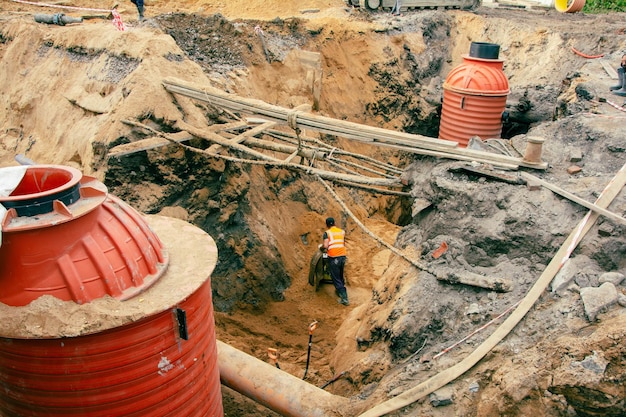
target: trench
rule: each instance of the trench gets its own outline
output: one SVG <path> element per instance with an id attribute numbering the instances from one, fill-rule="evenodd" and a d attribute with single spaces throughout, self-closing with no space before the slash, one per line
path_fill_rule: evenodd
<path id="1" fill-rule="evenodd" d="M 303 102 L 315 98 L 309 84 L 310 69 L 303 59 L 293 58 L 288 53 L 294 49 L 321 51 L 323 89 L 336 90 L 323 93 L 320 104 L 324 113 L 333 117 L 392 127 L 405 132 L 432 137 L 438 137 L 442 97 L 441 88 L 433 88 L 433 83 L 442 80 L 446 53 L 450 50 L 452 21 L 445 13 L 427 13 L 407 29 L 391 29 L 388 34 L 400 36 L 401 40 L 382 47 L 382 55 L 368 56 L 365 50 L 358 65 L 347 66 L 346 49 L 367 44 L 369 34 L 358 37 L 349 32 L 338 34 L 332 39 L 320 36 L 297 19 L 276 20 L 268 22 L 246 21 L 230 22 L 220 15 L 206 16 L 173 13 L 156 17 L 162 30 L 172 36 L 184 52 L 217 80 L 234 71 L 246 71 L 245 76 L 236 80 L 243 85 L 226 88 L 243 90 L 254 97 L 271 103 L 279 99 L 268 80 L 275 76 L 296 85 L 287 92 Z M 262 186 L 251 182 L 260 175 L 255 168 L 210 162 L 187 151 L 171 149 L 171 154 L 156 156 L 149 153 L 138 153 L 120 160 L 110 160 L 105 182 L 114 192 L 132 203 L 140 197 L 133 190 L 133 184 L 150 183 L 160 187 L 162 195 L 147 212 L 156 213 L 173 206 L 184 209 L 190 220 L 213 236 L 227 236 L 236 241 L 245 241 L 246 248 L 236 248 L 222 241 L 220 248 L 221 261 L 216 270 L 217 276 L 235 275 L 244 288 L 234 291 L 224 288 L 214 288 L 217 310 L 229 312 L 239 307 L 263 310 L 268 301 L 280 301 L 291 280 L 287 278 L 266 279 L 261 289 L 244 283 L 258 281 L 245 272 L 245 260 L 261 242 L 249 240 L 254 235 L 247 223 L 254 206 L 249 200 L 256 185 L 267 189 L 267 197 L 278 201 L 287 198 L 305 211 L 324 211 L 306 201 L 313 200 L 306 187 L 300 185 L 298 177 L 287 174 L 265 175 Z M 410 200 L 352 191 L 353 199 L 368 217 L 379 216 L 399 228 L 411 222 Z M 265 257 L 258 275 L 288 275 L 282 255 Z M 503 139 L 527 131 L 529 124 L 503 118 Z M 174 132 L 173 121 L 156 120 L 151 114 L 139 119 L 165 133 Z M 365 86 L 356 91 L 350 86 L 340 87 L 340 80 L 356 79 Z M 220 119 L 220 109 L 206 108 L 208 123 Z M 356 145 L 327 136 L 328 141 L 352 150 Z M 400 166 L 406 164 L 406 157 L 382 153 Z M 138 139 L 122 137 L 110 144 L 109 148 Z M 259 36 L 252 28 L 263 27 L 264 47 L 260 48 Z M 210 145 L 197 138 L 192 145 L 202 149 Z M 206 196 L 208 204 L 202 206 L 197 202 Z M 353 90 L 347 98 L 341 98 L 347 89 Z M 368 150 L 372 155 L 381 151 L 374 147 Z M 312 238 L 304 234 L 303 241 Z M 240 200 L 236 207 L 231 203 Z"/>
<path id="2" fill-rule="evenodd" d="M 307 323 L 317 320 L 321 323 L 313 349 L 309 382 L 319 386 L 333 379 L 339 370 L 333 368 L 329 359 L 335 345 L 335 333 L 341 325 L 341 318 L 330 318 L 336 309 L 331 289 L 323 288 L 317 293 L 304 283 L 308 259 L 319 238 L 311 230 L 321 231 L 321 220 L 328 215 L 336 215 L 359 240 L 366 240 L 327 195 L 308 180 L 293 174 L 208 160 L 191 152 L 171 146 L 163 152 L 140 152 L 118 160 L 110 160 L 105 181 L 111 192 L 133 205 L 143 198 L 141 183 L 159 188 L 148 212 L 180 217 L 198 226 L 215 238 L 219 252 L 219 261 L 211 279 L 218 337 L 262 360 L 267 360 L 266 347 L 277 347 L 281 352 L 282 369 L 295 375 L 303 374 Z M 270 22 L 230 22 L 219 15 L 207 16 L 174 14 L 157 17 L 161 29 L 172 36 L 184 52 L 208 73 L 219 79 L 233 71 L 248 71 L 239 89 L 246 90 L 256 98 L 270 102 L 280 99 L 264 80 L 281 76 L 296 84 L 289 93 L 306 102 L 313 95 L 306 83 L 311 70 L 287 54 L 294 48 L 321 51 L 323 66 L 321 109 L 332 116 L 392 127 L 410 133 L 437 138 L 441 108 L 441 88 L 431 88 L 441 77 L 450 44 L 451 19 L 435 12 L 417 20 L 410 33 L 390 32 L 402 40 L 382 47 L 382 55 L 367 56 L 370 35 L 338 34 L 334 39 L 318 36 L 296 19 Z M 364 221 L 375 218 L 374 227 L 396 230 L 411 223 L 411 200 L 343 189 L 339 193 Z M 250 415 L 276 415 L 225 387 L 223 391 L 226 415 L 245 415 L 242 408 Z M 422 340 L 410 340 L 401 335 L 390 341 L 397 357 L 423 343 L 432 329 L 429 324 Z M 370 280 L 350 288 L 354 304 L 365 300 L 376 280 Z M 140 120 L 167 134 L 174 130 L 171 122 L 146 115 Z M 357 262 L 369 263 L 375 252 L 367 242 L 358 248 Z M 351 65 L 345 51 L 351 48 L 366 48 L 357 65 Z M 505 121 L 502 132 L 513 134 L 527 129 Z M 405 157 L 388 152 L 384 155 L 399 166 L 407 163 Z M 206 119 L 217 121 L 221 117 L 219 109 L 206 108 Z M 277 211 L 285 217 L 273 225 L 276 207 L 286 202 L 289 208 Z M 356 91 L 340 82 L 353 79 L 365 86 Z M 258 25 L 263 28 L 264 49 L 259 48 L 259 37 L 252 29 Z M 334 390 L 338 394 L 349 395 L 354 392 L 348 384 Z M 281 237 L 299 241 L 305 245 L 285 245 L 278 242 Z M 354 145 L 326 136 L 329 142 L 351 149 Z M 203 150 L 210 145 L 196 138 L 189 144 Z M 259 233 L 262 223 L 269 223 L 271 238 Z M 364 272 L 348 265 L 347 276 Z M 141 138 L 121 138 L 109 147 Z M 379 157 L 380 149 L 371 148 L 369 154 Z M 269 333 L 264 326 L 277 328 Z M 303 221 L 308 227 L 298 227 Z"/>

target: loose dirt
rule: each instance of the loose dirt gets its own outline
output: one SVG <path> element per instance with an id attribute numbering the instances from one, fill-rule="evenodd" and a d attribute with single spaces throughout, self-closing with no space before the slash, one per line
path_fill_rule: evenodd
<path id="1" fill-rule="evenodd" d="M 587 211 L 545 190 L 536 191 L 451 170 L 455 163 L 321 136 L 339 148 L 367 154 L 403 168 L 411 197 L 402 199 L 337 187 L 340 196 L 367 229 L 417 261 L 514 279 L 516 289 L 506 294 L 445 284 L 411 266 L 366 235 L 315 180 L 285 171 L 225 163 L 172 145 L 109 160 L 107 153 L 115 147 L 151 136 L 143 130 L 130 127 L 124 120 L 140 121 L 159 131 L 175 132 L 177 119 L 199 125 L 228 119 L 233 115 L 165 92 L 160 80 L 171 76 L 289 108 L 316 102 L 312 81 L 322 77 L 317 114 L 436 137 L 444 76 L 468 53 L 470 41 L 499 43 L 511 89 L 505 135 L 523 153 L 528 134 L 547 137 L 543 157 L 551 169 L 537 174 L 593 202 L 624 163 L 623 111 L 605 102 L 622 103 L 607 90 L 615 81 L 605 67 L 615 68 L 626 46 L 624 15 L 566 15 L 544 9 L 514 10 L 481 7 L 473 11 L 412 10 L 399 17 L 347 7 L 343 1 L 190 1 L 146 1 L 146 22 L 137 23 L 134 5 L 124 1 L 118 8 L 129 30 L 118 33 L 108 19 L 94 19 L 63 27 L 34 24 L 32 13 L 54 13 L 59 10 L 4 1 L 0 25 L 1 165 L 15 165 L 14 156 L 21 153 L 38 162 L 72 165 L 102 180 L 114 193 L 142 212 L 176 217 L 208 231 L 219 247 L 219 262 L 212 276 L 217 338 L 266 362 L 268 346 L 279 349 L 281 369 L 301 378 L 305 371 L 309 324 L 317 320 L 307 381 L 319 386 L 344 370 L 346 375 L 326 390 L 367 401 L 369 407 L 395 396 L 463 358 L 487 336 L 480 333 L 434 362 L 431 357 L 496 317 L 520 299 L 545 268 L 554 252 Z M 596 285 L 602 272 L 626 272 L 624 226 L 601 220 L 574 254 L 580 260 L 574 285 L 561 294 L 547 291 L 525 320 L 477 366 L 450 385 L 454 404 L 435 408 L 426 398 L 390 415 L 624 415 L 624 309 L 616 305 L 591 324 L 586 318 L 577 288 Z M 329 284 L 316 291 L 307 282 L 309 261 L 317 249 L 328 214 L 336 217 L 348 232 L 349 308 L 339 305 Z M 227 416 L 270 416 L 274 413 L 224 388 Z M 599 351 L 607 371 L 592 384 L 571 370 Z M 610 209 L 621 215 L 626 213 L 626 198 L 622 192 Z M 445 241 L 450 249 L 438 262 L 429 255 Z M 318 52 L 320 61 L 312 64 L 293 51 Z M 572 47 L 589 54 L 605 54 L 604 59 L 588 60 L 572 52 Z M 103 8 L 102 2 L 76 0 L 72 6 Z M 579 155 L 580 175 L 566 173 Z M 190 144 L 204 149 L 209 145 L 196 139 Z M 590 402 L 598 394 L 607 401 Z M 519 110 L 531 102 L 530 112 Z"/>

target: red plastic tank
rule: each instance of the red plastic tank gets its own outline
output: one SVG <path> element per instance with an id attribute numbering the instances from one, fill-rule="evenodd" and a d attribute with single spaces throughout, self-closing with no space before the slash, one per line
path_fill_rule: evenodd
<path id="1" fill-rule="evenodd" d="M 464 62 L 449 73 L 443 86 L 444 92 L 439 134 L 439 138 L 458 142 L 460 146 L 466 147 L 471 137 L 478 136 L 482 139 L 499 138 L 502 130 L 502 120 L 507 98 L 510 91 L 508 80 L 503 71 L 503 60 L 498 59 L 499 51 L 499 46 L 495 44 L 472 42 L 469 55 L 463 56 Z"/>
<path id="2" fill-rule="evenodd" d="M 2 230 L 2 246 L 0 252 L 0 302 L 13 306 L 25 305 L 45 294 L 53 295 L 57 298 L 82 303 L 107 295 L 122 299 L 131 297 L 153 284 L 166 269 L 168 260 L 160 240 L 150 229 L 135 210 L 116 197 L 108 194 L 105 186 L 94 178 L 82 175 L 80 171 L 70 167 L 45 165 L 28 166 L 21 181 L 8 197 L 0 197 L 0 202 L 8 211 Z"/>
<path id="3" fill-rule="evenodd" d="M 108 194 L 104 185 L 70 167 L 37 165 L 28 167 L 22 179 L 8 197 L 2 197 L 0 203 L 9 210 L 3 224 L 0 251 L 0 300 L 5 304 L 3 320 L 16 324 L 0 326 L 0 417 L 127 417 L 223 417 L 223 411 L 211 291 L 210 276 L 217 262 L 217 248 L 212 238 L 201 230 L 183 221 L 159 216 L 143 216 L 117 198 Z"/>
<path id="4" fill-rule="evenodd" d="M 55 417 L 78 416 L 85 417 L 142 416 L 148 417 L 165 416 L 189 417 L 194 416 L 223 416 L 221 393 L 212 307 L 210 282 L 208 280 L 198 291 L 172 309 L 128 325 L 91 335 L 69 338 L 30 340 L 0 338 L 0 416 Z M 176 312 L 184 311 L 187 318 L 185 340 L 181 336 Z"/>

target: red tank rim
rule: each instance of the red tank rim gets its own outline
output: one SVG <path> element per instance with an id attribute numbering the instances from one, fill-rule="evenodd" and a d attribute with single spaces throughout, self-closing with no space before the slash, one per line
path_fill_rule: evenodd
<path id="1" fill-rule="evenodd" d="M 67 181 L 58 186 L 35 193 L 22 194 L 5 196 L 0 196 L 0 202 L 20 201 L 32 199 L 36 199 L 52 195 L 75 186 L 80 182 L 83 176 L 82 172 L 75 168 L 67 166 L 53 165 L 33 165 L 26 168 L 26 175 L 30 172 L 49 172 L 59 174 L 66 173 Z M 11 170 L 24 169 L 21 167 L 4 167 L 0 169 L 0 175 L 3 170 Z"/>

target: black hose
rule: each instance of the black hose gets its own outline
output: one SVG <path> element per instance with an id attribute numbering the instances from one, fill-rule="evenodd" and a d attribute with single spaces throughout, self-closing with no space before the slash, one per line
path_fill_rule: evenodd
<path id="1" fill-rule="evenodd" d="M 305 380 L 308 372 L 308 371 L 310 360 L 312 341 L 313 331 L 316 329 L 317 325 L 317 321 L 313 321 L 309 326 L 309 341 L 308 346 L 307 359 L 306 366 L 303 378 L 301 379 Z"/>
<path id="2" fill-rule="evenodd" d="M 307 375 L 310 361 L 310 357 L 312 342 L 312 333 L 310 333 L 309 336 L 308 350 L 307 357 L 306 366 L 303 378 L 301 379 L 305 380 Z"/>
<path id="3" fill-rule="evenodd" d="M 334 377 L 334 378 L 330 380 L 321 386 L 320 385 L 320 389 L 324 389 L 325 388 L 329 385 L 335 382 L 343 376 L 346 372 L 344 371 L 342 372 Z"/>

